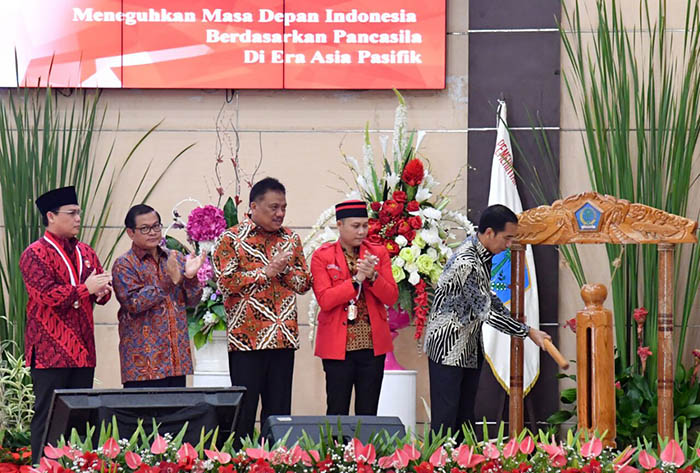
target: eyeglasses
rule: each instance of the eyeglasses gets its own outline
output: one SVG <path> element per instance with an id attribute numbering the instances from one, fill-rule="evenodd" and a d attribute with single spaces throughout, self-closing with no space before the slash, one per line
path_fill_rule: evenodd
<path id="1" fill-rule="evenodd" d="M 52 212 L 57 213 L 63 213 L 68 215 L 73 218 L 82 216 L 81 215 L 81 209 L 77 209 L 73 210 L 57 210 Z"/>
<path id="2" fill-rule="evenodd" d="M 159 223 L 157 224 L 152 225 L 154 226 L 146 226 L 135 228 L 135 230 L 137 230 L 142 234 L 146 235 L 153 231 L 154 232 L 159 232 L 163 229 L 163 225 Z"/>

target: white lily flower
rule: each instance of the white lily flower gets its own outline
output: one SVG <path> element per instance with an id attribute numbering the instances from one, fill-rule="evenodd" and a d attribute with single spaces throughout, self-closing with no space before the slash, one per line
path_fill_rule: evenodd
<path id="1" fill-rule="evenodd" d="M 440 220 L 442 216 L 442 212 L 439 210 L 433 207 L 426 207 L 422 209 L 422 214 L 425 219 L 438 221 Z"/>
<path id="2" fill-rule="evenodd" d="M 382 150 L 382 154 L 385 158 L 386 157 L 387 151 L 388 141 L 388 137 L 387 135 L 383 135 L 378 139 L 380 139 L 380 143 Z"/>
<path id="3" fill-rule="evenodd" d="M 426 135 L 426 131 L 422 130 L 421 130 L 417 132 L 417 133 L 415 145 L 415 152 L 417 152 L 419 148 L 422 141 Z"/>
<path id="4" fill-rule="evenodd" d="M 430 246 L 440 243 L 441 241 L 437 227 L 431 227 L 426 229 L 425 228 L 420 231 L 421 238 Z"/>
<path id="5" fill-rule="evenodd" d="M 422 186 L 417 189 L 415 198 L 418 202 L 422 202 L 426 201 L 432 197 L 432 194 L 428 188 Z"/>
<path id="6" fill-rule="evenodd" d="M 354 157 L 350 156 L 346 158 L 352 169 L 358 174 L 362 174 L 360 166 L 358 162 Z"/>
<path id="7" fill-rule="evenodd" d="M 386 176 L 386 181 L 388 185 L 389 188 L 393 191 L 398 183 L 400 182 L 400 176 L 392 172 L 390 174 Z"/>

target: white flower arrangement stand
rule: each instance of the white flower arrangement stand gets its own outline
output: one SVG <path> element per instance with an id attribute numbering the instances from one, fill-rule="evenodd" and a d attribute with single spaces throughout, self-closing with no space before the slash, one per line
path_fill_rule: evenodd
<path id="1" fill-rule="evenodd" d="M 403 424 L 407 432 L 415 432 L 416 426 L 416 380 L 417 372 L 414 370 L 385 370 L 380 395 L 378 410 L 378 416 L 386 416 L 399 417 Z"/>
<path id="2" fill-rule="evenodd" d="M 194 374 L 192 378 L 192 387 L 231 387 L 228 361 L 227 340 L 226 331 L 213 331 L 212 339 L 199 349 L 192 346 L 192 352 L 194 364 Z"/>

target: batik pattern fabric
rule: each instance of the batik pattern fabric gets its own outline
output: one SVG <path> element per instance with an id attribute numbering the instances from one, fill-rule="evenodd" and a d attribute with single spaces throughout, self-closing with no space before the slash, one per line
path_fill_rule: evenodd
<path id="1" fill-rule="evenodd" d="M 356 318 L 352 321 L 348 320 L 346 351 L 352 351 L 373 348 L 372 339 L 372 332 L 369 314 L 364 292 L 361 291 L 356 303 Z M 350 272 L 353 276 L 357 274 L 357 264 L 359 253 L 359 247 L 357 247 L 354 252 L 343 248 L 343 253 Z"/>
<path id="2" fill-rule="evenodd" d="M 74 262 L 78 253 L 82 260 L 82 269 L 79 273 L 76 285 L 72 285 L 69 269 L 57 250 L 43 237 L 27 247 L 21 256 L 19 266 L 28 295 L 26 314 L 25 343 L 25 358 L 27 365 L 40 369 L 51 368 L 72 368 L 95 367 L 96 359 L 94 333 L 93 306 L 97 298 L 89 293 L 84 283 L 92 272 L 102 273 L 103 269 L 95 252 L 90 246 L 75 239 L 66 239 L 50 234 L 51 238 L 61 246 L 69 258 Z M 97 303 L 104 304 L 111 298 L 107 295 Z"/>
<path id="3" fill-rule="evenodd" d="M 153 380 L 190 374 L 193 370 L 186 312 L 187 307 L 194 307 L 200 302 L 202 291 L 197 277 L 189 278 L 184 277 L 185 256 L 180 252 L 158 248 L 158 260 L 152 254 L 137 247 L 132 247 L 129 251 L 115 260 L 112 270 L 114 292 L 121 306 L 118 313 L 120 339 L 119 346 L 122 382 Z M 175 286 L 166 271 L 168 256 L 173 252 L 183 273 L 180 283 Z"/>
<path id="4" fill-rule="evenodd" d="M 465 240 L 448 261 L 438 283 L 426 328 L 424 350 L 430 359 L 437 363 L 466 368 L 477 368 L 479 351 L 482 350 L 481 327 L 484 322 L 506 334 L 523 338 L 527 336 L 528 326 L 513 319 L 509 311 L 491 289 L 490 264 L 493 255 L 482 245 L 477 236 L 473 235 Z"/>
<path id="5" fill-rule="evenodd" d="M 302 244 L 298 235 L 285 227 L 273 232 L 269 232 L 258 226 L 249 218 L 245 218 L 241 223 L 228 229 L 217 239 L 212 258 L 219 290 L 223 294 L 228 326 L 228 351 L 242 351 L 293 348 L 299 348 L 296 294 L 303 294 L 311 288 L 312 278 L 304 257 Z M 272 257 L 281 251 L 291 251 L 292 255 L 284 271 L 272 278 L 268 278 L 264 270 Z"/>

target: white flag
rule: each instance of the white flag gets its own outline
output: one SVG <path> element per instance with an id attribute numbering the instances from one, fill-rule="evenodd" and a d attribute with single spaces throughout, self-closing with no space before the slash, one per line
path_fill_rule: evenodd
<path id="1" fill-rule="evenodd" d="M 500 101 L 497 113 L 497 139 L 493 157 L 488 205 L 501 204 L 507 206 L 517 214 L 522 212 L 522 205 L 516 186 L 511 143 L 508 131 L 506 127 L 507 109 L 504 101 Z M 509 394 L 510 366 L 510 337 L 484 323 L 483 334 L 485 357 L 499 383 Z M 526 249 L 526 257 L 524 307 L 525 321 L 530 327 L 539 328 L 539 312 L 538 293 L 532 248 L 528 245 Z M 494 256 L 492 264 L 492 289 L 509 309 L 511 294 L 510 287 L 511 277 L 510 250 L 506 251 Z M 524 342 L 524 361 L 523 380 L 524 394 L 528 393 L 536 381 L 539 374 L 540 349 L 527 337 Z"/>

